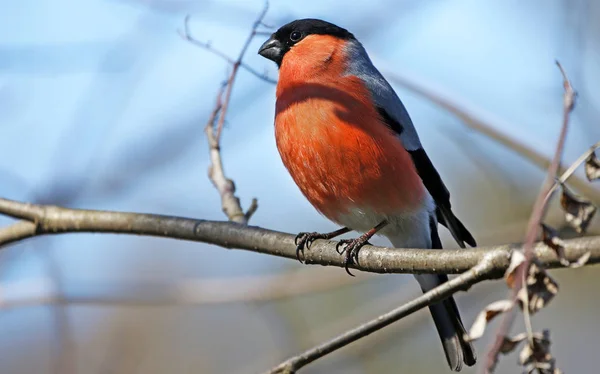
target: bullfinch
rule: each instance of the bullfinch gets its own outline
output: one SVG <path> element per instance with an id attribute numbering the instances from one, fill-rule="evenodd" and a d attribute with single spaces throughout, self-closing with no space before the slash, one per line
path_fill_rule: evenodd
<path id="1" fill-rule="evenodd" d="M 275 127 L 276 144 L 284 165 L 303 194 L 318 211 L 342 228 L 330 233 L 300 233 L 296 241 L 298 254 L 315 239 L 330 239 L 350 231 L 363 232 L 357 239 L 339 241 L 338 248 L 345 257 L 346 265 L 356 260 L 358 251 L 375 234 L 386 236 L 396 248 L 443 249 L 437 230 L 438 222 L 446 227 L 461 247 L 476 246 L 475 239 L 452 212 L 449 192 L 421 144 L 415 128 L 403 104 L 390 85 L 372 63 L 362 44 L 348 31 L 331 23 L 316 19 L 300 19 L 282 26 L 260 47 L 259 54 L 277 64 L 279 75 L 276 92 Z M 455 300 L 451 297 L 429 307 L 451 370 L 460 371 L 464 363 L 470 367 L 477 361 L 473 346 L 464 339 L 465 332 Z M 447 275 L 415 274 L 421 288 L 425 292 L 447 281 Z"/>

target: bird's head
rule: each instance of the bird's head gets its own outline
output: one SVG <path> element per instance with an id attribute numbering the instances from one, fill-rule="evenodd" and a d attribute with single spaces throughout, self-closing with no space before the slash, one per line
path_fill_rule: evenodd
<path id="1" fill-rule="evenodd" d="M 303 59 L 320 58 L 327 58 L 329 53 L 330 56 L 333 45 L 345 42 L 351 40 L 355 40 L 354 35 L 345 29 L 328 22 L 317 19 L 300 19 L 291 22 L 283 26 L 273 33 L 269 39 L 263 43 L 259 49 L 258 53 L 262 56 L 275 62 L 280 67 L 287 56 L 291 54 L 295 54 L 302 55 Z"/>

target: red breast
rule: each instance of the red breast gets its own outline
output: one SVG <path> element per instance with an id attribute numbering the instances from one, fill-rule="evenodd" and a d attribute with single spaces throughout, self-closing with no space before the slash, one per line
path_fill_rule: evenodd
<path id="1" fill-rule="evenodd" d="M 328 35 L 310 35 L 287 53 L 280 67 L 276 106 L 275 133 L 277 146 L 283 162 L 295 182 L 313 206 L 331 220 L 338 221 L 337 217 L 348 212 L 350 208 L 368 209 L 381 214 L 390 214 L 417 209 L 421 206 L 426 191 L 409 154 L 404 148 L 398 136 L 384 124 L 377 110 L 372 103 L 370 93 L 359 78 L 352 76 L 344 76 L 345 66 L 344 41 Z"/>

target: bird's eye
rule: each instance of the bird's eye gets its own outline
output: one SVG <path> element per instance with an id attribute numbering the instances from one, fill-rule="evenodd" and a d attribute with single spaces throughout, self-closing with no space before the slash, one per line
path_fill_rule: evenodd
<path id="1" fill-rule="evenodd" d="M 289 37 L 292 42 L 296 42 L 300 40 L 302 37 L 302 33 L 298 31 L 293 31 L 290 35 L 290 37 Z"/>

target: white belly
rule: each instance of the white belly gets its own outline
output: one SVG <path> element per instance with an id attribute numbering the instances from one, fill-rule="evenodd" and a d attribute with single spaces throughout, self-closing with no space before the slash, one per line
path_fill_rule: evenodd
<path id="1" fill-rule="evenodd" d="M 389 239 L 393 246 L 399 248 L 431 248 L 431 236 L 429 222 L 430 216 L 435 210 L 435 206 L 432 198 L 428 195 L 423 205 L 418 210 L 407 212 L 401 212 L 391 215 L 385 215 L 379 214 L 367 208 L 352 208 L 349 213 L 338 218 L 338 223 L 351 229 L 360 232 L 366 232 L 373 228 L 384 220 L 386 220 L 390 223 L 377 234 L 385 236 Z"/>

